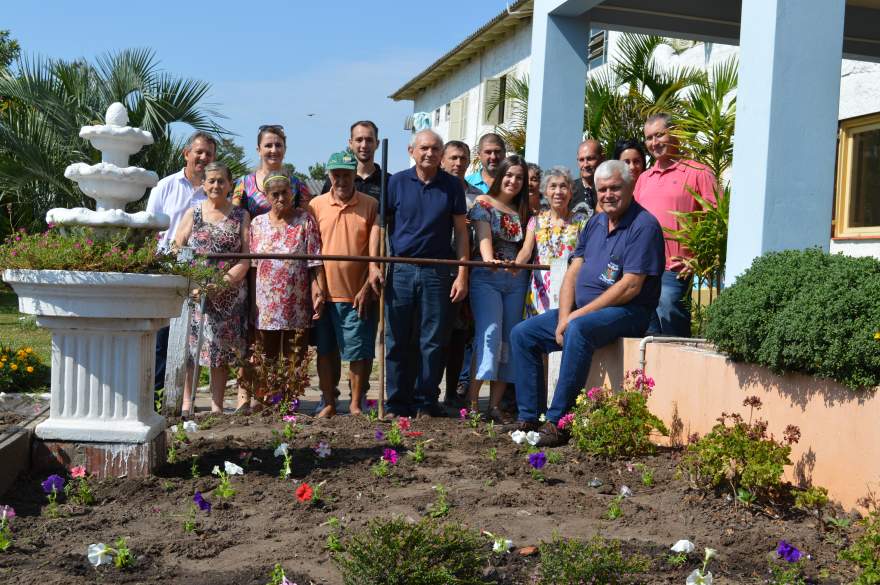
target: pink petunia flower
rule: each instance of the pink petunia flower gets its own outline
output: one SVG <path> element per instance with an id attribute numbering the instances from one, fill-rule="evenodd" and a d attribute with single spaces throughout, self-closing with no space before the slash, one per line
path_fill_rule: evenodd
<path id="1" fill-rule="evenodd" d="M 398 461 L 398 454 L 394 449 L 386 448 L 383 452 L 382 459 L 393 465 L 396 465 Z"/>
<path id="2" fill-rule="evenodd" d="M 406 431 L 410 429 L 411 425 L 411 420 L 407 417 L 398 417 L 398 423 L 399 427 L 402 431 Z"/>
<path id="3" fill-rule="evenodd" d="M 293 415 L 286 415 L 282 417 L 283 422 L 293 423 L 291 424 L 296 423 L 297 417 Z"/>
<path id="4" fill-rule="evenodd" d="M 86 472 L 86 468 L 83 466 L 77 466 L 70 469 L 70 473 L 71 477 L 75 479 L 82 478 L 86 477 L 87 473 Z"/>

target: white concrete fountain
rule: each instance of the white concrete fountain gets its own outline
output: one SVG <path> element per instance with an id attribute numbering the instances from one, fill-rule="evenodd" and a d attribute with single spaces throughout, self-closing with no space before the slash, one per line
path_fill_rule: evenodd
<path id="1" fill-rule="evenodd" d="M 18 294 L 20 312 L 36 315 L 38 324 L 52 331 L 51 398 L 49 418 L 35 428 L 35 434 L 48 449 L 49 457 L 70 462 L 76 453 L 90 472 L 100 475 L 142 475 L 149 472 L 159 458 L 166 421 L 154 410 L 153 391 L 156 331 L 178 315 L 189 285 L 186 278 L 174 275 L 45 270 L 6 270 L 2 277 Z M 47 213 L 47 222 L 60 226 L 88 226 L 104 232 L 124 228 L 157 231 L 168 228 L 169 218 L 162 214 L 126 213 L 123 206 L 142 197 L 146 188 L 156 185 L 156 173 L 128 165 L 128 157 L 154 141 L 150 132 L 128 126 L 128 115 L 123 105 L 115 102 L 107 110 L 105 125 L 83 127 L 80 134 L 102 153 L 102 162 L 95 165 L 78 163 L 68 166 L 64 175 L 77 183 L 84 193 L 96 200 L 96 210 L 54 208 Z"/>

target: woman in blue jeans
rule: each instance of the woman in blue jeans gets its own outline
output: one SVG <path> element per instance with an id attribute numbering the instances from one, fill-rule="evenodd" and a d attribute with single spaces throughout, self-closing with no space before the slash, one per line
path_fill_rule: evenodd
<path id="1" fill-rule="evenodd" d="M 508 383 L 514 380 L 514 372 L 510 359 L 509 339 L 512 328 L 522 320 L 526 292 L 528 287 L 528 272 L 505 269 L 476 268 L 470 272 L 470 301 L 475 323 L 474 350 L 475 373 L 468 392 L 468 399 L 472 410 L 476 410 L 479 391 L 484 381 L 490 381 L 490 403 L 487 417 L 497 423 L 509 423 L 513 418 L 501 410 L 500 403 Z M 488 193 L 477 197 L 475 204 L 467 214 L 475 229 L 477 248 L 472 259 L 501 264 L 513 262 L 522 247 L 526 224 L 529 218 L 527 164 L 521 157 L 513 155 L 506 158 L 498 167 L 496 177 Z"/>

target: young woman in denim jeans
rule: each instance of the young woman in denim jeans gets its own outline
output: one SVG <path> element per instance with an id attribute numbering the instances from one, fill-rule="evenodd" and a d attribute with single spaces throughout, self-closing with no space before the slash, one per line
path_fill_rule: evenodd
<path id="1" fill-rule="evenodd" d="M 490 381 L 490 403 L 487 417 L 497 423 L 506 423 L 512 420 L 511 416 L 500 409 L 501 400 L 508 383 L 513 381 L 514 372 L 510 361 L 509 338 L 512 327 L 522 320 L 525 297 L 528 286 L 528 273 L 503 268 L 504 264 L 512 263 L 522 247 L 525 229 L 529 218 L 528 181 L 528 164 L 519 156 L 513 155 L 508 157 L 499 165 L 495 181 L 487 194 L 478 197 L 468 216 L 475 229 L 477 247 L 472 259 L 499 264 L 499 268 L 476 268 L 470 272 L 470 302 L 475 321 L 474 351 L 475 355 L 475 374 L 469 389 L 468 398 L 472 410 L 476 410 L 479 391 L 483 381 Z"/>

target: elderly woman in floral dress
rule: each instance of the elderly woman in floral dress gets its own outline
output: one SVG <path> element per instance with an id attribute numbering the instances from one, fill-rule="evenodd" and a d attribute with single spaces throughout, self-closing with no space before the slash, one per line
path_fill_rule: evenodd
<path id="1" fill-rule="evenodd" d="M 297 342 L 303 350 L 308 340 L 307 329 L 316 324 L 323 307 L 326 287 L 321 261 L 260 259 L 253 261 L 256 269 L 254 274 L 256 341 L 268 361 L 276 360 L 282 356 L 289 360 L 293 359 Z M 279 174 L 267 176 L 262 185 L 266 198 L 272 204 L 268 213 L 255 217 L 251 225 L 250 236 L 250 249 L 254 253 L 321 255 L 321 241 L 317 223 L 310 213 L 297 207 L 289 176 Z M 257 396 L 266 393 L 261 380 L 258 384 Z M 244 405 L 240 410 L 248 410 Z"/>
<path id="2" fill-rule="evenodd" d="M 570 212 L 568 206 L 572 196 L 572 178 L 568 169 L 558 165 L 546 172 L 542 181 L 542 190 L 550 205 L 550 209 L 532 217 L 527 227 L 523 245 L 516 258 L 516 263 L 529 263 L 533 256 L 536 264 L 550 264 L 555 260 L 560 260 L 565 263 L 577 244 L 578 235 L 587 218 L 583 214 Z M 558 308 L 558 300 L 551 296 L 551 270 L 535 270 L 530 280 L 526 309 L 530 316 L 539 315 L 551 308 Z"/>
<path id="3" fill-rule="evenodd" d="M 219 290 L 208 287 L 205 308 L 204 339 L 199 355 L 195 356 L 201 314 L 197 303 L 190 299 L 192 310 L 189 335 L 190 357 L 183 398 L 183 412 L 189 412 L 192 402 L 192 367 L 209 366 L 211 370 L 210 383 L 212 395 L 212 413 L 223 413 L 223 401 L 229 366 L 244 356 L 247 324 L 246 317 L 247 288 L 246 283 L 249 261 L 243 260 L 231 265 L 223 276 L 226 287 Z M 250 218 L 246 210 L 233 205 L 227 197 L 232 187 L 232 178 L 229 169 L 221 163 L 214 162 L 206 166 L 203 186 L 207 199 L 185 213 L 175 233 L 175 247 L 189 246 L 196 254 L 248 252 Z M 222 268 L 227 263 L 218 263 Z"/>

